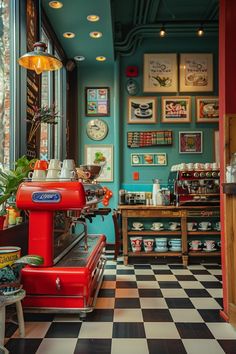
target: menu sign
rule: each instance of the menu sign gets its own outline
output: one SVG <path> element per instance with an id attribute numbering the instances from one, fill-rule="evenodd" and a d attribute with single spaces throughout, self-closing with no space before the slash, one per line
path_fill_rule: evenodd
<path id="1" fill-rule="evenodd" d="M 40 106 L 40 99 L 41 89 L 40 91 L 41 83 L 41 77 L 31 70 L 27 70 L 27 127 L 26 131 L 27 137 L 27 157 L 31 159 L 37 157 L 39 153 L 39 147 L 37 143 L 37 131 L 29 141 L 30 132 L 32 124 L 31 121 L 34 116 L 34 111 L 33 106 Z M 26 4 L 26 8 L 27 20 L 26 19 L 27 27 L 27 53 L 34 50 L 33 46 L 36 41 L 37 43 L 39 30 L 38 27 L 38 7 L 39 5 L 38 0 L 27 0 Z"/>

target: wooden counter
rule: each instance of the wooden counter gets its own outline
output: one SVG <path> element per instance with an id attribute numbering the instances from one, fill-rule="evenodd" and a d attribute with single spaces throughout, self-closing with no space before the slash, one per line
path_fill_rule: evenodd
<path id="1" fill-rule="evenodd" d="M 152 256 L 159 257 L 182 257 L 182 261 L 184 265 L 188 265 L 188 259 L 190 256 L 199 257 L 203 256 L 205 257 L 220 256 L 220 251 L 207 252 L 203 251 L 196 251 L 192 252 L 188 250 L 188 241 L 194 236 L 201 237 L 205 237 L 210 235 L 213 240 L 216 237 L 220 238 L 220 232 L 215 230 L 209 231 L 187 231 L 187 222 L 194 220 L 193 219 L 201 221 L 201 217 L 204 220 L 213 218 L 217 218 L 218 222 L 220 215 L 219 206 L 189 206 L 185 207 L 169 206 L 157 206 L 135 205 L 119 205 L 118 208 L 122 218 L 123 253 L 124 257 L 124 264 L 127 265 L 129 257 L 148 257 Z M 182 244 L 182 250 L 178 252 L 169 251 L 161 253 L 156 251 L 148 252 L 141 251 L 139 252 L 132 252 L 130 248 L 130 236 L 140 236 L 144 237 L 148 236 L 153 238 L 159 237 L 157 236 L 171 238 L 169 237 L 181 238 Z M 131 230 L 130 223 L 141 218 L 142 219 L 151 220 L 151 222 L 167 219 L 173 220 L 179 222 L 181 225 L 180 230 L 155 230 L 145 229 L 141 231 Z"/>

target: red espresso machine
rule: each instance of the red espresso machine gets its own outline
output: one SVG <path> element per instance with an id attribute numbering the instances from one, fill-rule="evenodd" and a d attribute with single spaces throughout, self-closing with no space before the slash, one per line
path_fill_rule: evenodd
<path id="1" fill-rule="evenodd" d="M 98 215 L 107 215 L 111 209 L 96 209 L 97 203 L 101 201 L 104 195 L 104 191 L 101 185 L 94 183 L 84 183 L 76 181 L 69 182 L 25 182 L 20 185 L 16 197 L 17 207 L 29 212 L 29 254 L 38 254 L 44 258 L 43 266 L 37 267 L 26 266 L 22 271 L 22 283 L 27 295 L 23 302 L 23 306 L 31 310 L 53 312 L 77 312 L 82 316 L 93 310 L 102 279 L 105 263 L 104 253 L 106 238 L 103 234 L 87 235 L 86 219 Z M 76 232 L 77 227 L 81 227 L 82 231 Z"/>

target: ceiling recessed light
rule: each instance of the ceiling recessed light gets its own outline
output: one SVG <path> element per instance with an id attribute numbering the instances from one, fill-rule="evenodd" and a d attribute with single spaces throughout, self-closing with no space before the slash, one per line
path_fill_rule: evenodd
<path id="1" fill-rule="evenodd" d="M 81 61 L 85 60 L 85 57 L 81 55 L 77 55 L 79 56 L 75 56 L 74 59 L 76 61 Z"/>
<path id="2" fill-rule="evenodd" d="M 49 4 L 50 7 L 54 9 L 59 9 L 63 7 L 63 3 L 58 1 L 50 1 Z"/>
<path id="3" fill-rule="evenodd" d="M 97 56 L 96 59 L 98 61 L 105 61 L 106 59 L 106 57 L 104 56 Z"/>
<path id="4" fill-rule="evenodd" d="M 93 22 L 99 21 L 100 17 L 97 15 L 88 15 L 87 18 L 88 21 Z"/>
<path id="5" fill-rule="evenodd" d="M 94 32 L 90 32 L 90 34 L 89 34 L 91 38 L 96 38 L 94 39 L 101 38 L 102 37 L 102 33 L 97 31 L 92 31 Z"/>
<path id="6" fill-rule="evenodd" d="M 63 37 L 68 38 L 70 39 L 75 37 L 75 33 L 71 32 L 65 32 L 64 34 L 63 32 Z"/>

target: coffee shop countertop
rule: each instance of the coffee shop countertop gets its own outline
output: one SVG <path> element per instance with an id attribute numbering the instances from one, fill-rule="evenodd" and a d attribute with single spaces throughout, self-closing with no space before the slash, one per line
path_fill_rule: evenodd
<path id="1" fill-rule="evenodd" d="M 170 205 L 160 205 L 156 206 L 152 205 L 145 205 L 139 204 L 135 205 L 125 204 L 126 205 L 122 204 L 123 205 L 118 205 L 118 209 L 121 210 L 125 210 L 129 209 L 136 210 L 134 209 L 148 210 L 152 210 L 165 209 L 169 210 L 180 209 L 197 209 L 201 208 L 204 209 L 208 209 L 209 207 L 214 209 L 220 207 L 215 205 L 214 206 L 210 205 L 194 205 L 188 206 L 184 205 L 180 206 Z"/>

